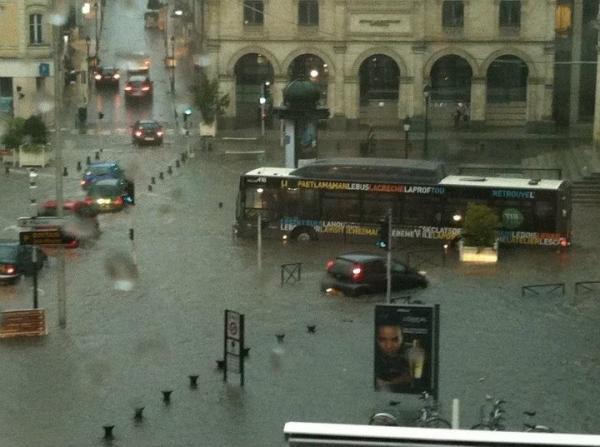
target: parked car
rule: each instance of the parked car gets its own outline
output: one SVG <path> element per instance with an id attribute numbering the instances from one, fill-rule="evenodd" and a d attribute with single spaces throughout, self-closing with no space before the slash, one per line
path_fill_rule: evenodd
<path id="1" fill-rule="evenodd" d="M 345 295 L 355 297 L 359 295 L 385 292 L 387 287 L 387 278 L 386 257 L 378 254 L 356 252 L 344 254 L 328 261 L 326 267 L 327 271 L 321 282 L 321 291 L 339 290 Z M 391 290 L 397 290 L 427 287 L 428 281 L 424 272 L 419 272 L 394 259 L 391 268 L 392 279 Z"/>
<path id="2" fill-rule="evenodd" d="M 96 86 L 98 87 L 107 85 L 113 87 L 119 87 L 120 77 L 119 69 L 115 67 L 103 67 L 101 66 L 96 69 L 94 77 Z"/>
<path id="3" fill-rule="evenodd" d="M 148 76 L 144 75 L 133 75 L 127 80 L 124 90 L 126 99 L 131 99 L 135 98 L 139 99 L 143 99 L 152 97 L 153 93 L 153 83 Z"/>
<path id="4" fill-rule="evenodd" d="M 43 251 L 39 247 L 30 245 L 20 245 L 19 241 L 11 240 L 0 240 L 0 283 L 5 284 L 13 284 L 17 282 L 21 276 L 25 275 L 29 276 L 33 274 L 35 268 L 38 272 L 43 266 L 47 257 Z M 33 253 L 34 249 L 37 257 L 35 264 L 33 261 Z"/>
<path id="5" fill-rule="evenodd" d="M 80 184 L 84 190 L 88 189 L 90 185 L 99 180 L 110 178 L 124 178 L 124 172 L 116 161 L 103 161 L 101 162 L 95 162 L 88 165 L 87 166 L 81 180 Z"/>
<path id="6" fill-rule="evenodd" d="M 63 228 L 66 235 L 81 241 L 86 241 L 90 239 L 97 239 L 100 235 L 100 227 L 98 219 L 98 211 L 95 206 L 89 204 L 82 200 L 65 200 L 63 203 L 63 215 L 67 218 Z M 50 217 L 57 216 L 56 200 L 49 200 L 42 203 L 38 210 L 38 216 L 45 217 Z"/>
<path id="7" fill-rule="evenodd" d="M 162 144 L 164 135 L 164 131 L 161 125 L 157 121 L 151 120 L 138 120 L 132 127 L 132 142 L 140 145 L 146 143 Z"/>
<path id="8" fill-rule="evenodd" d="M 99 180 L 92 184 L 88 190 L 85 198 L 85 202 L 95 207 L 100 212 L 121 211 L 127 204 L 131 204 L 133 199 L 132 194 L 132 182 L 122 178 L 108 178 Z"/>

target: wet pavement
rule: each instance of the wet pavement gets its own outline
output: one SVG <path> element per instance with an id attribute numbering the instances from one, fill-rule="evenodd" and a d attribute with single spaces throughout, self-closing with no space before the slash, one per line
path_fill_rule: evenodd
<path id="1" fill-rule="evenodd" d="M 319 283 L 327 259 L 343 251 L 371 249 L 370 245 L 329 241 L 302 245 L 267 240 L 263 242 L 262 270 L 258 272 L 255 240 L 234 240 L 231 234 L 239 174 L 265 163 L 281 163 L 275 131 L 270 132 L 264 160 L 225 153 L 228 147 L 260 147 L 261 141 L 218 139 L 212 152 L 196 150 L 194 158 L 174 167 L 188 143 L 175 121 L 167 117 L 170 106 L 186 104 L 186 97 L 166 93 L 168 83 L 159 83 L 153 110 L 163 110 L 169 125 L 164 147 L 133 148 L 125 128 L 124 105 L 115 103 L 101 124 L 92 123 L 83 136 L 71 125 L 64 130 L 64 158 L 70 174 L 64 178 L 66 198 L 82 197 L 75 163 L 99 152 L 101 159 L 117 159 L 135 176 L 137 205 L 125 212 L 99 216 L 103 234 L 95 246 L 67 253 L 67 328 L 58 326 L 55 258 L 51 258 L 40 278 L 40 303 L 48 312 L 49 335 L 41 338 L 0 340 L 0 377 L 2 444 L 9 446 L 104 446 L 102 425 L 115 425 L 113 446 L 284 446 L 283 425 L 290 420 L 353 423 L 365 423 L 374 411 L 392 411 L 408 425 L 419 407 L 416 397 L 374 392 L 372 386 L 374 305 L 383 302 L 382 295 L 355 299 L 320 294 Z M 441 252 L 421 252 L 432 245 L 402 240 L 394 254 L 401 259 L 419 252 L 432 285 L 415 295 L 427 304 L 441 304 L 440 395 L 443 413 L 449 418 L 451 399 L 461 399 L 461 427 L 477 423 L 479 408 L 486 394 L 507 400 L 507 427 L 521 429 L 524 410 L 537 410 L 536 421 L 563 432 L 600 433 L 600 418 L 597 407 L 600 391 L 595 381 L 600 372 L 599 341 L 600 293 L 574 293 L 577 281 L 599 281 L 599 240 L 594 230 L 600 212 L 599 208 L 574 207 L 574 244 L 566 254 L 543 248 L 502 249 L 497 266 L 460 265 L 453 250 L 442 264 Z M 216 362 L 223 354 L 223 310 L 241 311 L 246 317 L 246 344 L 250 347 L 244 388 L 225 382 Z M 16 217 L 30 215 L 28 180 L 24 168 L 0 175 L 1 237 L 15 237 Z M 13 309 L 31 306 L 31 279 L 24 280 L 14 287 L 0 287 L 0 308 Z M 135 258 L 138 272 L 132 292 L 117 289 L 107 266 L 129 265 Z M 54 166 L 40 169 L 38 200 L 54 197 Z M 567 292 L 521 297 L 523 285 L 563 283 Z M 281 286 L 281 264 L 302 262 L 302 281 Z M 330 133 L 323 138 L 332 152 L 351 153 L 356 142 Z M 134 422 L 134 408 L 145 407 L 143 422 Z M 173 390 L 170 406 L 161 401 L 163 390 Z M 198 375 L 198 389 L 190 389 L 188 375 Z M 129 228 L 135 228 L 135 243 L 129 240 Z M 389 400 L 401 400 L 400 406 L 388 407 Z M 315 334 L 308 333 L 306 325 L 317 325 Z M 284 343 L 277 343 L 276 334 L 285 333 Z M 146 188 L 155 176 L 152 192 Z"/>

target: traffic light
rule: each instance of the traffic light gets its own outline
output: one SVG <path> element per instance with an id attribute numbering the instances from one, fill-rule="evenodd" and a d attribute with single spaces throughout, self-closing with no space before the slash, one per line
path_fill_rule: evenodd
<path id="1" fill-rule="evenodd" d="M 378 240 L 376 244 L 377 246 L 381 248 L 386 249 L 388 248 L 389 236 L 389 225 L 387 219 L 385 220 L 380 221 L 380 227 L 378 233 Z"/>
<path id="2" fill-rule="evenodd" d="M 131 205 L 135 205 L 135 186 L 134 181 L 128 180 L 126 180 L 125 192 L 126 194 L 124 199 L 127 203 Z"/>
<path id="3" fill-rule="evenodd" d="M 189 129 L 189 124 L 188 119 L 191 115 L 192 114 L 192 110 L 190 108 L 186 108 L 183 113 L 184 129 Z"/>

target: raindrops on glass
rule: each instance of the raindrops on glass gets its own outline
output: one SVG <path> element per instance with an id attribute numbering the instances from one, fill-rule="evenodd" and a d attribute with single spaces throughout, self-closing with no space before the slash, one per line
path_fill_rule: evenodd
<path id="1" fill-rule="evenodd" d="M 157 209 L 159 214 L 164 215 L 170 214 L 173 210 L 172 206 L 171 205 L 167 203 L 162 203 L 164 204 L 160 204 Z"/>
<path id="2" fill-rule="evenodd" d="M 210 65 L 210 56 L 206 54 L 195 54 L 197 55 L 193 55 L 194 66 L 195 65 L 199 67 L 206 67 Z"/>
<path id="3" fill-rule="evenodd" d="M 105 269 L 108 276 L 113 282 L 114 289 L 124 291 L 129 291 L 133 290 L 136 281 L 138 277 L 138 270 L 130 254 L 119 252 L 111 254 L 105 259 Z"/>

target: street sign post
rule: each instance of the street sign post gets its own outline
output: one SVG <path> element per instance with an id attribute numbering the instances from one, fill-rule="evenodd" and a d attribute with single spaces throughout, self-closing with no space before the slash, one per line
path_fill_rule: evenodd
<path id="1" fill-rule="evenodd" d="M 23 231 L 19 233 L 19 240 L 21 245 L 56 245 L 61 246 L 64 244 L 64 240 L 62 232 L 59 227 L 54 229 L 35 230 L 27 231 Z"/>
<path id="2" fill-rule="evenodd" d="M 17 226 L 25 228 L 33 228 L 44 225 L 51 225 L 60 226 L 66 223 L 65 217 L 43 216 L 35 216 L 33 217 L 19 217 L 17 221 Z"/>
<path id="3" fill-rule="evenodd" d="M 240 385 L 244 387 L 244 315 L 234 311 L 229 310 L 225 310 L 224 347 L 224 381 L 227 381 L 227 377 L 228 369 L 235 373 L 240 374 Z"/>

